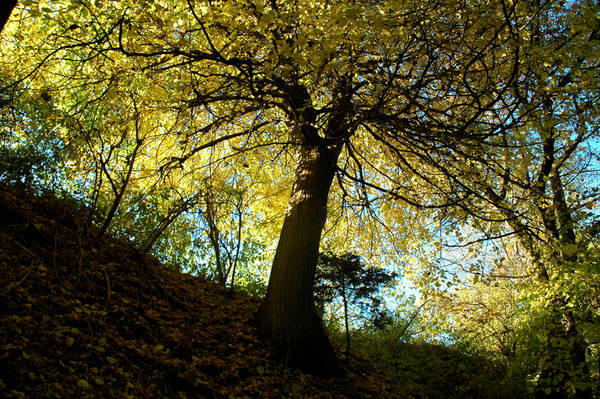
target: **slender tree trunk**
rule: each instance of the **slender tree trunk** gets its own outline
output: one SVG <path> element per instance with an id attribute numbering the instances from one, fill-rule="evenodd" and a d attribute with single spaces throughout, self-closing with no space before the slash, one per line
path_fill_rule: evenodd
<path id="1" fill-rule="evenodd" d="M 217 219 L 215 205 L 215 197 L 212 191 L 208 191 L 205 197 L 206 201 L 206 209 L 204 213 L 204 218 L 208 225 L 208 229 L 207 233 L 215 254 L 215 269 L 217 276 L 218 282 L 222 287 L 226 287 L 227 275 L 227 270 L 226 272 L 221 250 L 220 231 L 217 225 Z"/>
<path id="2" fill-rule="evenodd" d="M 283 224 L 272 267 L 267 294 L 257 314 L 257 322 L 260 333 L 270 339 L 288 366 L 296 367 L 308 372 L 323 374 L 337 374 L 341 372 L 341 366 L 327 337 L 314 305 L 313 292 L 316 267 L 318 260 L 320 237 L 326 219 L 328 195 L 336 169 L 337 160 L 342 145 L 331 148 L 321 145 L 307 146 L 301 148 L 299 162 L 288 208 Z"/>
<path id="3" fill-rule="evenodd" d="M 115 183 L 112 182 L 109 171 L 105 163 L 103 166 L 106 176 L 111 182 L 111 184 L 115 197 L 102 225 L 96 235 L 96 238 L 100 238 L 104 236 L 111 224 L 122 201 L 131 178 L 138 152 L 144 142 L 140 139 L 137 139 L 135 147 L 127 162 L 127 172 L 121 182 L 120 187 L 117 187 Z M 136 125 L 137 127 L 137 120 Z"/>
<path id="4" fill-rule="evenodd" d="M 591 381 L 585 355 L 587 345 L 581 331 L 577 327 L 577 321 L 572 312 L 565 312 L 564 299 L 557 294 L 550 317 L 546 323 L 545 338 L 546 346 L 539 360 L 538 373 L 534 394 L 535 399 L 566 399 L 570 397 L 567 386 L 569 382 L 575 382 L 575 397 L 583 399 L 592 399 Z M 547 235 L 556 240 L 558 247 L 563 249 L 576 247 L 576 243 L 573 225 L 565 199 L 558 172 L 551 169 L 554 162 L 554 146 L 545 140 L 543 149 L 545 156 L 545 161 L 541 168 L 541 185 L 535 190 L 541 199 L 545 192 L 544 184 L 547 180 L 551 181 L 553 192 L 552 204 L 548 207 L 538 207 Z M 543 263 L 541 252 L 531 235 L 527 233 L 527 228 L 493 190 L 488 185 L 485 190 L 486 195 L 498 209 L 504 212 L 508 223 L 519 239 L 537 273 L 537 278 L 540 283 L 547 284 L 552 273 L 562 272 L 576 261 L 576 252 L 568 256 L 555 249 L 551 257 L 550 265 Z"/>
<path id="5" fill-rule="evenodd" d="M 566 334 L 568 342 L 568 349 L 571 362 L 574 366 L 573 374 L 572 378 L 577 381 L 583 382 L 583 384 L 577 384 L 575 390 L 576 397 L 582 399 L 592 399 L 592 380 L 588 364 L 586 360 L 586 350 L 588 346 L 582 333 L 576 326 L 573 314 L 569 311 L 568 318 L 568 325 L 566 330 Z"/>
<path id="6" fill-rule="evenodd" d="M 346 292 L 345 278 L 342 278 L 342 295 L 344 310 L 344 318 L 346 338 L 346 349 L 345 358 L 346 362 L 349 362 L 350 348 L 350 334 L 349 330 L 348 311 L 348 303 L 347 299 Z"/>
<path id="7" fill-rule="evenodd" d="M 566 399 L 569 397 L 567 387 L 568 374 L 570 370 L 565 369 L 569 362 L 564 334 L 564 330 L 560 318 L 560 313 L 554 310 L 547 321 L 545 343 L 538 365 L 539 370 L 534 391 L 535 399 Z"/>
<path id="8" fill-rule="evenodd" d="M 572 385 L 577 399 L 592 399 L 590 371 L 585 356 L 587 345 L 584 337 L 578 326 L 578 316 L 566 306 L 568 299 L 560 296 L 556 299 L 556 320 L 551 321 L 548 339 L 548 352 L 551 356 L 552 361 L 547 364 L 543 364 L 540 375 L 549 374 L 552 378 L 545 379 L 549 382 L 552 391 L 546 398 L 569 398 L 568 385 Z M 547 174 L 552 194 L 552 200 L 549 212 L 541 214 L 546 228 L 557 241 L 558 247 L 551 258 L 555 263 L 554 270 L 559 270 L 561 274 L 572 271 L 578 258 L 576 237 L 571 213 L 565 195 L 564 187 L 558 167 L 556 166 L 553 134 L 550 130 L 547 138 L 542 140 L 545 157 L 552 165 Z M 547 387 L 541 385 L 538 391 L 547 391 Z M 536 393 L 536 397 L 545 397 L 540 393 Z"/>
<path id="9" fill-rule="evenodd" d="M 233 259 L 232 265 L 230 266 L 231 270 L 231 281 L 230 285 L 231 291 L 231 295 L 233 295 L 235 285 L 235 281 L 237 265 L 239 260 L 240 249 L 242 244 L 241 237 L 242 239 L 243 215 L 244 212 L 242 208 L 242 199 L 238 199 L 236 207 L 238 214 L 238 222 L 237 241 L 235 251 L 235 255 Z"/>

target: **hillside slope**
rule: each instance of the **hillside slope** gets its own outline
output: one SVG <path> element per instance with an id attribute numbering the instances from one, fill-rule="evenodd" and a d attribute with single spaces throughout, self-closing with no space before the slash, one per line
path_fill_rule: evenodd
<path id="1" fill-rule="evenodd" d="M 17 398 L 58 397 L 148 398 L 155 397 L 199 398 L 362 397 L 412 397 L 408 393 L 400 395 L 391 391 L 389 382 L 377 375 L 360 375 L 352 372 L 342 379 L 319 379 L 291 370 L 271 359 L 269 352 L 258 339 L 249 322 L 259 300 L 237 293 L 233 296 L 210 282 L 166 268 L 149 256 L 113 239 L 93 240 L 93 228 L 85 225 L 83 215 L 67 203 L 50 196 L 38 198 L 0 184 L 0 396 Z"/>
<path id="2" fill-rule="evenodd" d="M 208 281 L 167 268 L 150 256 L 114 239 L 93 240 L 95 227 L 86 225 L 83 213 L 71 204 L 52 196 L 34 197 L 21 190 L 0 184 L 0 397 L 16 398 L 367 398 L 483 397 L 493 398 L 511 397 L 495 389 L 485 389 L 470 375 L 462 375 L 455 358 L 443 359 L 445 352 L 435 355 L 435 363 L 416 346 L 403 351 L 410 359 L 398 359 L 410 365 L 404 378 L 394 380 L 381 370 L 376 370 L 364 359 L 354 357 L 344 378 L 319 378 L 289 369 L 272 357 L 268 349 L 258 338 L 250 320 L 258 305 L 258 299 L 225 290 Z"/>

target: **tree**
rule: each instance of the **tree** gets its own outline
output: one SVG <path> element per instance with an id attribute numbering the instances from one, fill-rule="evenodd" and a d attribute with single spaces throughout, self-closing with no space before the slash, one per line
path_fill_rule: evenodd
<path id="1" fill-rule="evenodd" d="M 510 29 L 515 41 L 522 44 L 518 77 L 509 97 L 519 105 L 509 114 L 496 116 L 509 118 L 519 122 L 498 134 L 472 142 L 462 142 L 417 155 L 442 179 L 420 179 L 421 184 L 430 184 L 441 193 L 449 187 L 448 197 L 463 198 L 454 210 L 454 217 L 483 235 L 470 240 L 470 244 L 491 240 L 516 240 L 517 251 L 528 258 L 528 267 L 521 276 L 529 280 L 525 289 L 530 293 L 525 305 L 537 318 L 540 346 L 536 354 L 539 361 L 534 373 L 536 377 L 536 397 L 566 398 L 570 397 L 591 398 L 591 376 L 586 356 L 590 346 L 586 339 L 590 324 L 596 323 L 591 298 L 582 299 L 582 288 L 590 295 L 594 291 L 584 279 L 594 279 L 587 254 L 590 250 L 590 227 L 596 224 L 595 208 L 598 202 L 598 191 L 594 168 L 597 164 L 597 133 L 600 120 L 594 104 L 597 100 L 599 22 L 597 17 L 598 5 L 591 2 L 574 2 L 567 5 L 553 2 L 542 2 L 538 4 L 525 3 L 515 9 L 515 22 L 530 17 L 530 29 L 524 30 L 516 24 Z M 493 269 L 484 274 L 494 275 Z"/>
<path id="2" fill-rule="evenodd" d="M 326 219 L 329 193 L 335 179 L 343 193 L 367 205 L 394 198 L 408 206 L 430 209 L 460 206 L 473 195 L 454 188 L 457 180 L 435 172 L 425 154 L 453 157 L 452 150 L 473 150 L 478 142 L 495 137 L 519 124 L 516 112 L 522 101 L 512 93 L 521 75 L 521 43 L 514 31 L 526 33 L 534 28 L 532 20 L 522 16 L 520 9 L 526 3 L 439 1 L 414 2 L 397 0 L 363 1 L 319 1 L 279 2 L 271 0 L 224 1 L 217 6 L 207 2 L 160 1 L 106 4 L 86 1 L 55 5 L 40 13 L 37 8 L 24 10 L 39 25 L 18 30 L 46 28 L 44 43 L 30 47 L 16 40 L 9 50 L 31 57 L 21 57 L 12 68 L 26 71 L 16 84 L 26 80 L 30 88 L 49 87 L 56 91 L 58 106 L 73 113 L 86 112 L 71 100 L 87 90 L 95 94 L 93 101 L 114 101 L 111 92 L 101 89 L 117 81 L 144 93 L 147 107 L 165 119 L 186 115 L 185 124 L 178 119 L 176 132 L 166 139 L 179 144 L 157 158 L 163 172 L 200 160 L 203 149 L 220 147 L 225 158 L 264 148 L 287 150 L 296 163 L 295 177 L 274 258 L 267 293 L 256 318 L 260 332 L 271 339 L 287 363 L 314 372 L 338 372 L 339 366 L 314 307 L 313 288 L 321 235 Z"/>
<path id="3" fill-rule="evenodd" d="M 321 315 L 325 302 L 330 303 L 341 296 L 344 315 L 344 323 L 346 338 L 346 359 L 348 359 L 350 348 L 349 307 L 353 305 L 359 307 L 361 311 L 367 312 L 377 326 L 383 314 L 381 308 L 382 300 L 376 295 L 382 286 L 389 286 L 397 276 L 394 272 L 390 273 L 375 267 L 366 267 L 361 261 L 359 256 L 348 253 L 338 256 L 332 254 L 322 253 L 319 258 L 319 263 L 316 275 L 315 293 L 315 300 L 321 309 Z"/>
<path id="4" fill-rule="evenodd" d="M 235 277 L 243 242 L 243 237 L 244 214 L 249 206 L 250 200 L 247 196 L 252 182 L 235 173 L 228 171 L 227 182 L 220 188 L 215 187 L 215 183 L 212 179 L 205 182 L 202 208 L 200 212 L 206 225 L 205 231 L 214 255 L 214 266 L 216 278 L 219 284 L 225 287 L 228 280 L 232 280 L 230 286 L 233 290 L 235 282 Z M 224 223 L 230 232 L 223 229 Z M 213 170 L 211 176 L 215 175 L 217 171 Z M 230 221 L 224 220 L 230 217 Z"/>

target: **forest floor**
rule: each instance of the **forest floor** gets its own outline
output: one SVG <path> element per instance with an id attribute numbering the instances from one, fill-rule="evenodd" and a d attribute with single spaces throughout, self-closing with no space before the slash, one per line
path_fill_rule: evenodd
<path id="1" fill-rule="evenodd" d="M 322 378 L 290 369 L 274 359 L 268 349 L 258 338 L 250 320 L 259 303 L 259 299 L 220 288 L 214 283 L 167 268 L 151 256 L 113 238 L 93 239 L 95 228 L 86 224 L 84 213 L 71 203 L 49 195 L 40 197 L 0 184 L 0 397 L 13 398 L 386 398 L 498 398 L 511 397 L 500 388 L 486 386 L 467 372 L 453 351 L 419 345 L 407 347 L 409 370 L 401 381 L 371 366 L 367 359 L 353 356 L 344 377 Z"/>

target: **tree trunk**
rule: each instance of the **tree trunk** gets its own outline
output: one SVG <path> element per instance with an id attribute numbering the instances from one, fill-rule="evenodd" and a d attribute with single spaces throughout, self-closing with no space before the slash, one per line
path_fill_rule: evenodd
<path id="1" fill-rule="evenodd" d="M 545 347 L 538 362 L 538 376 L 533 396 L 537 399 L 566 399 L 570 397 L 568 385 L 574 386 L 575 397 L 583 399 L 592 399 L 591 380 L 585 356 L 587 346 L 582 332 L 578 330 L 575 315 L 571 312 L 565 312 L 565 299 L 558 293 L 545 326 Z M 542 183 L 550 179 L 553 186 L 553 201 L 549 207 L 538 207 L 539 215 L 542 220 L 547 236 L 556 239 L 559 247 L 566 248 L 576 245 L 572 221 L 566 203 L 558 172 L 551 169 L 554 159 L 554 149 L 552 145 L 544 144 L 544 151 L 547 167 L 541 166 Z M 551 257 L 553 267 L 549 268 L 542 260 L 542 255 L 532 235 L 527 233 L 528 229 L 518 218 L 506 202 L 488 186 L 484 186 L 487 197 L 504 215 L 508 223 L 519 239 L 537 273 L 537 278 L 540 283 L 547 284 L 553 271 L 562 270 L 572 267 L 577 255 L 563 256 L 562 251 L 554 250 Z M 541 197 L 544 193 L 545 187 L 541 186 L 536 190 Z M 560 219 L 560 225 L 555 224 Z"/>
<path id="2" fill-rule="evenodd" d="M 560 313 L 557 311 L 553 311 L 548 320 L 547 328 L 544 347 L 539 360 L 538 369 L 538 375 L 534 390 L 534 395 L 535 399 L 569 399 L 567 387 L 568 372 L 565 368 L 569 360 L 566 351 L 564 339 L 564 330 L 560 318 Z"/>
<path id="3" fill-rule="evenodd" d="M 349 330 L 348 311 L 348 303 L 346 293 L 345 276 L 342 279 L 342 295 L 344 310 L 344 320 L 346 339 L 346 346 L 345 359 L 347 363 L 349 363 L 350 349 L 350 334 Z"/>
<path id="4" fill-rule="evenodd" d="M 572 315 L 556 311 L 547 321 L 546 346 L 539 363 L 539 374 L 534 391 L 536 399 L 567 399 L 573 397 L 579 399 L 592 399 L 591 382 L 585 356 L 586 345 L 582 335 L 576 330 L 572 320 Z M 569 393 L 570 389 L 574 390 L 574 395 Z"/>
<path id="5" fill-rule="evenodd" d="M 315 274 L 318 258 L 321 233 L 326 220 L 328 195 L 336 169 L 337 159 L 341 149 L 341 144 L 329 149 L 323 145 L 302 146 L 300 153 L 300 160 L 287 211 L 283 224 L 271 271 L 267 294 L 257 314 L 257 322 L 260 334 L 271 340 L 279 354 L 288 366 L 295 367 L 307 372 L 322 374 L 339 374 L 341 370 L 340 363 L 325 333 L 314 304 L 313 293 Z"/>

